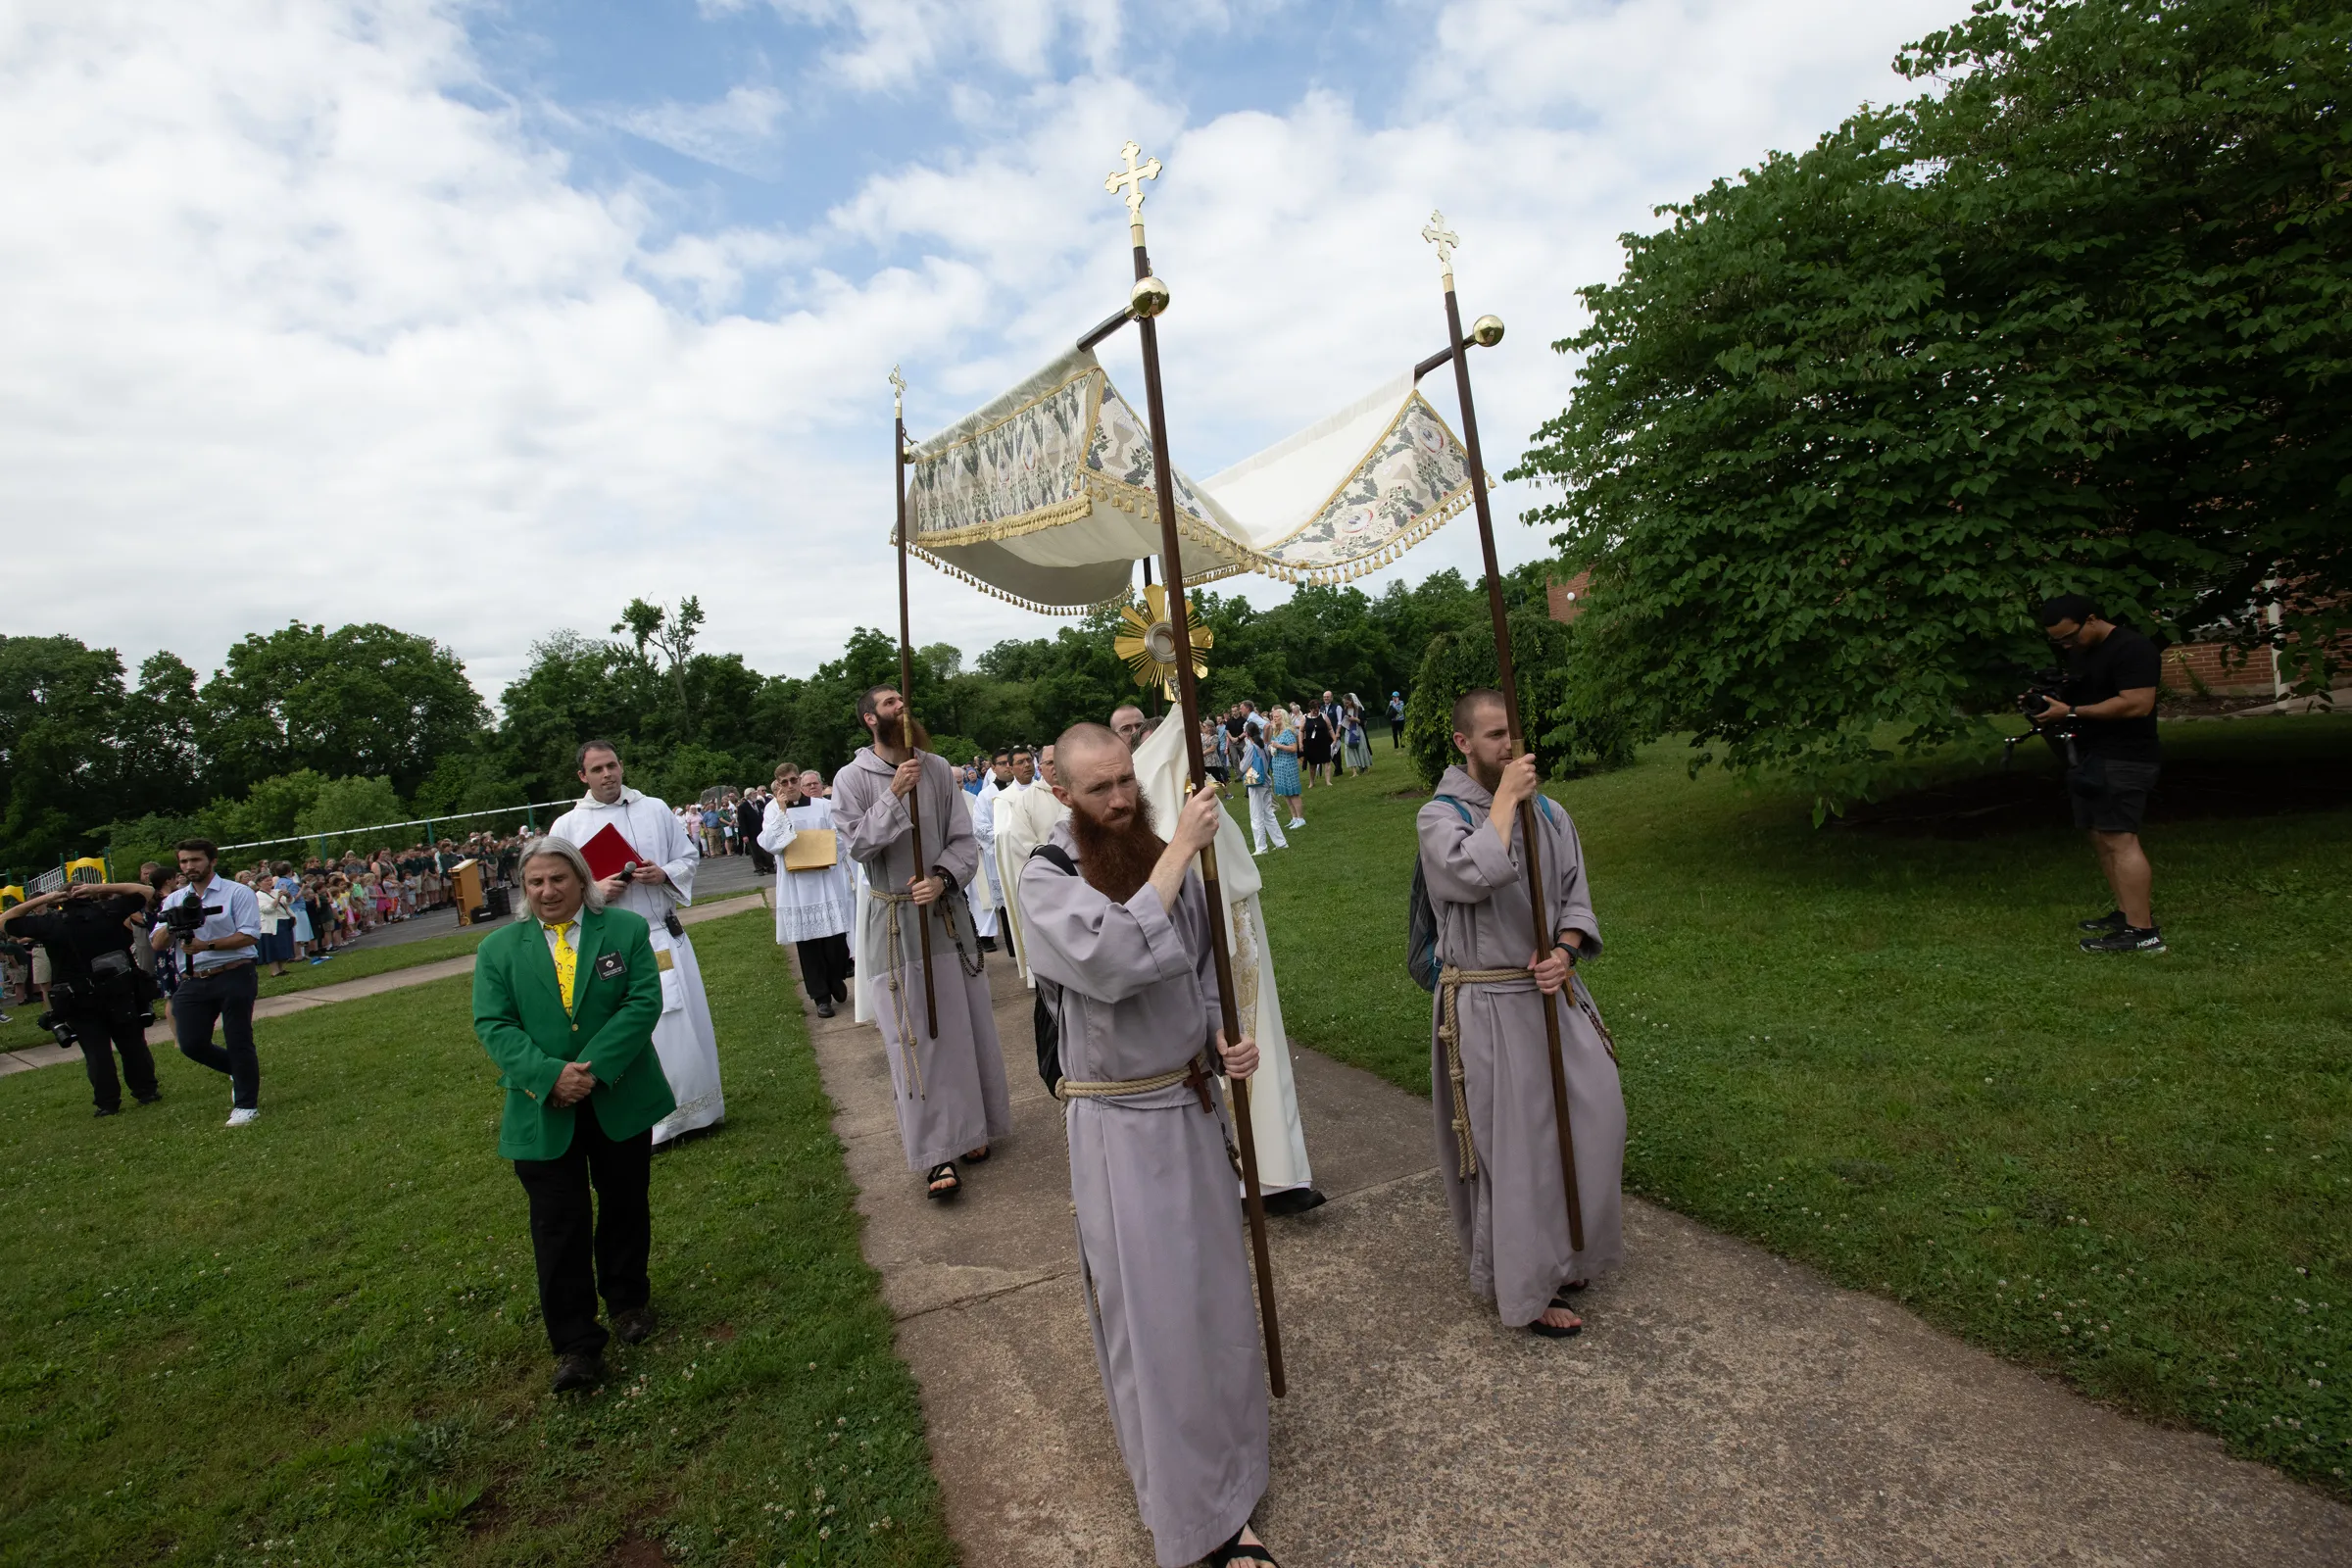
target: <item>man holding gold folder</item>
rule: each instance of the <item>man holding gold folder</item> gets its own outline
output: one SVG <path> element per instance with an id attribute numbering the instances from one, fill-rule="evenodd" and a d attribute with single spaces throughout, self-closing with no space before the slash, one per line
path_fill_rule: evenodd
<path id="1" fill-rule="evenodd" d="M 518 868 L 530 917 L 495 930 L 478 948 L 472 1008 L 476 1036 L 500 1070 L 506 1101 L 499 1142 L 527 1194 L 541 1309 L 558 1367 L 553 1388 L 559 1393 L 588 1387 L 603 1376 L 602 1351 L 610 1337 L 595 1310 L 600 1292 L 623 1343 L 638 1344 L 653 1332 L 649 1275 L 651 1131 L 676 1103 L 652 1040 L 662 1009 L 662 982 L 644 918 L 604 905 L 581 852 L 565 841 L 544 837 L 525 848 Z"/>
<path id="2" fill-rule="evenodd" d="M 835 1004 L 848 1001 L 852 966 L 847 937 L 855 914 L 856 896 L 847 858 L 839 853 L 830 800 L 805 795 L 800 770 L 790 761 L 778 765 L 757 843 L 777 858 L 776 941 L 796 943 L 803 981 L 820 1018 L 835 1016 Z"/>

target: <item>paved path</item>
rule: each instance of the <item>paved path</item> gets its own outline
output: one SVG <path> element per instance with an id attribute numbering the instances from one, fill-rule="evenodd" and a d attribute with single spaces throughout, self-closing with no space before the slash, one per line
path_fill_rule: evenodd
<path id="1" fill-rule="evenodd" d="M 262 999 L 255 1006 L 255 1022 L 472 972 L 475 956 L 469 954 Z M 0 1053 L 0 1075 L 82 1060 L 79 1051 L 52 1045 Z M 756 892 L 693 906 L 681 912 L 681 922 L 691 925 L 762 906 L 765 895 Z M 146 1035 L 151 1047 L 171 1047 L 174 1043 L 168 1015 L 159 1003 L 157 1022 Z"/>
<path id="2" fill-rule="evenodd" d="M 2229 1459 L 2214 1439 L 2143 1426 L 1952 1340 L 1886 1301 L 1834 1288 L 1807 1270 L 1637 1200 L 1628 1202 L 1629 1265 L 1585 1296 L 1586 1335 L 1560 1344 L 1506 1331 L 1467 1294 L 1434 1174 L 1428 1103 L 1364 1073 L 1304 1051 L 1295 1054 L 1311 1157 L 1327 1206 L 1271 1224 L 1292 1392 L 1273 1411 L 1273 1482 L 1255 1522 L 1289 1568 L 1729 1564 L 2050 1564 L 2316 1565 L 2352 1563 L 2352 1512 L 2259 1466 Z M 847 1016 L 809 1022 L 865 1219 L 864 1244 L 898 1322 L 898 1348 L 918 1378 L 951 1525 L 970 1568 L 1147 1565 L 1153 1560 L 1111 1437 L 1081 1305 L 1059 1113 L 1034 1073 L 1027 996 L 1003 960 L 991 960 L 1017 1128 L 950 1207 L 926 1202 L 897 1140 L 879 1036 Z"/>

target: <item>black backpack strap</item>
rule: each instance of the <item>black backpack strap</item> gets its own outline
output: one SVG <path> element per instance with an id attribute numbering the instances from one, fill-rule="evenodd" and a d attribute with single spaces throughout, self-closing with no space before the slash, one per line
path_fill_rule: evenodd
<path id="1" fill-rule="evenodd" d="M 1039 974 L 1033 1011 L 1033 1028 L 1039 1073 L 1050 1093 L 1058 1097 L 1058 1086 L 1062 1078 L 1058 1047 L 1060 986 Z M 1035 846 L 1027 858 L 1043 858 L 1064 874 L 1075 877 L 1078 873 L 1073 858 L 1057 846 L 1048 843 Z"/>
<path id="2" fill-rule="evenodd" d="M 1065 875 L 1076 876 L 1078 872 L 1075 862 L 1069 855 L 1057 846 L 1048 843 L 1037 845 L 1030 853 L 1028 858 L 1035 859 L 1041 858 L 1055 866 Z"/>

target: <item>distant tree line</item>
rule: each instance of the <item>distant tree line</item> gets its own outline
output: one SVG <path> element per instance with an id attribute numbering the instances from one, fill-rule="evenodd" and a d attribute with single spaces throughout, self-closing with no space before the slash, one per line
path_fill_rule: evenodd
<path id="1" fill-rule="evenodd" d="M 567 799 L 579 793 L 572 754 L 580 739 L 601 735 L 622 746 L 634 783 L 671 800 L 766 779 L 781 760 L 833 772 L 866 740 L 854 709 L 863 689 L 899 678 L 896 639 L 870 627 L 854 631 L 840 655 L 807 675 L 761 674 L 737 654 L 700 649 L 703 611 L 693 598 L 671 608 L 633 600 L 605 636 L 556 630 L 532 646 L 525 670 L 503 690 L 495 722 L 453 650 L 377 623 L 329 629 L 298 622 L 240 640 L 208 679 L 168 651 L 148 658 L 132 677 L 116 652 L 64 637 L 0 637 L 0 862 L 14 878 L 81 853 L 142 858 L 192 832 L 236 843 Z M 1310 702 L 1324 690 L 1358 694 L 1377 717 L 1392 691 L 1413 691 L 1424 660 L 1439 657 L 1445 679 L 1493 657 L 1484 590 L 1449 569 L 1373 597 L 1353 588 L 1307 587 L 1263 610 L 1240 594 L 1196 593 L 1195 605 L 1214 638 L 1203 701 L 1219 712 L 1239 700 Z M 914 706 L 941 752 L 960 761 L 978 750 L 1049 740 L 1076 719 L 1102 719 L 1122 700 L 1161 709 L 1112 651 L 1116 615 L 1078 618 L 1047 637 L 1000 642 L 971 660 L 947 641 L 925 644 L 914 657 Z M 1534 728 L 1572 740 L 1554 718 L 1566 630 L 1542 618 L 1548 568 L 1539 564 L 1512 573 L 1507 590 L 1525 637 L 1562 639 L 1522 673 Z"/>

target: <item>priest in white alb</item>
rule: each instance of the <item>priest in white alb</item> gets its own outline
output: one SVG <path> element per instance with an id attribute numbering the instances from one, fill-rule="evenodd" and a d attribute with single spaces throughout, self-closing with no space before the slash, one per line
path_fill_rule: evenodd
<path id="1" fill-rule="evenodd" d="M 662 1011 L 653 1031 L 653 1042 L 677 1107 L 652 1129 L 655 1146 L 716 1124 L 724 1115 L 715 1035 L 694 950 L 674 912 L 690 904 L 701 850 L 664 802 L 625 786 L 622 763 L 612 743 L 593 739 L 580 745 L 575 761 L 587 794 L 550 826 L 549 834 L 577 845 L 599 878 L 598 889 L 605 905 L 627 909 L 646 918 L 662 980 Z M 611 874 L 617 860 L 628 869 Z"/>
<path id="2" fill-rule="evenodd" d="M 1251 1084 L 1250 1106 L 1265 1211 L 1277 1215 L 1297 1214 L 1318 1206 L 1325 1200 L 1313 1186 L 1265 922 L 1259 900 L 1262 879 L 1241 831 L 1227 811 L 1219 810 L 1215 848 L 1239 1015 L 1259 1046 L 1261 1063 Z M 1190 771 L 1182 722 L 1167 722 L 1143 737 L 1134 754 L 1135 772 L 1150 807 L 1152 825 L 1166 837 L 1185 803 Z"/>
<path id="3" fill-rule="evenodd" d="M 990 774 L 984 777 L 978 793 L 962 792 L 972 830 L 979 847 L 980 870 L 965 893 L 974 926 L 984 951 L 994 951 L 999 922 L 997 910 L 1004 898 L 993 849 L 994 803 L 1009 777 L 1009 753 L 997 752 Z"/>
<path id="4" fill-rule="evenodd" d="M 1025 983 L 1035 989 L 1035 976 L 1025 942 L 1019 893 L 1020 867 L 1037 846 L 1048 841 L 1054 827 L 1071 814 L 1056 797 L 1055 745 L 1050 742 L 1036 754 L 1036 786 L 1018 791 L 997 817 L 996 851 L 1004 894 L 1004 923 Z"/>

